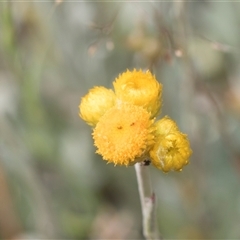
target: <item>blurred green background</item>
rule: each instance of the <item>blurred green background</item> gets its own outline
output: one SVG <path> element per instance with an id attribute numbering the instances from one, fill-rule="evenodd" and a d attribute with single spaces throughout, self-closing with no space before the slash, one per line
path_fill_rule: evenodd
<path id="1" fill-rule="evenodd" d="M 151 69 L 163 86 L 163 106 L 161 117 L 168 115 L 177 122 L 182 132 L 188 134 L 193 151 L 190 164 L 180 173 L 165 174 L 150 166 L 152 181 L 158 201 L 158 217 L 160 230 L 165 239 L 240 239 L 240 47 L 240 3 L 235 2 L 193 1 L 168 1 L 156 2 L 118 1 L 114 2 L 94 1 L 11 1 L 0 2 L 0 237 L 4 239 L 142 239 L 140 204 L 134 167 L 115 167 L 102 161 L 100 156 L 96 155 L 91 136 L 91 128 L 78 117 L 78 106 L 81 98 L 94 86 L 112 87 L 112 81 L 123 71 L 134 68 Z"/>

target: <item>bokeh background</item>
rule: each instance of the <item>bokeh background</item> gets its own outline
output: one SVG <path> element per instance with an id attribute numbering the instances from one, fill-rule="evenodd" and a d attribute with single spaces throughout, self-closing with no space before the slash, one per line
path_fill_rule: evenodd
<path id="1" fill-rule="evenodd" d="M 150 165 L 152 181 L 158 201 L 157 215 L 159 228 L 165 239 L 240 239 L 240 52 L 240 3 L 236 1 L 221 2 L 211 1 L 66 1 L 8 1 L 0 1 L 0 235 L 2 239 L 142 239 L 140 204 L 134 167 L 115 167 L 111 164 L 107 165 L 95 152 L 91 135 L 91 128 L 78 117 L 78 106 L 81 98 L 94 86 L 112 87 L 112 81 L 123 71 L 134 68 L 151 69 L 163 86 L 163 106 L 161 117 L 168 115 L 177 122 L 182 132 L 188 134 L 193 152 L 190 164 L 181 172 L 164 174 Z"/>

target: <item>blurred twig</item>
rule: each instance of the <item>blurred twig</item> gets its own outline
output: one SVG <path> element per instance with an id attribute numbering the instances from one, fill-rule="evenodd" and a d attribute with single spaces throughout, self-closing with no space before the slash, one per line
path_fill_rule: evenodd
<path id="1" fill-rule="evenodd" d="M 111 34 L 113 30 L 113 26 L 117 18 L 120 11 L 120 6 L 115 12 L 110 20 L 106 23 L 101 25 L 97 23 L 93 22 L 89 24 L 89 27 L 95 30 L 97 30 L 99 31 L 98 38 L 91 43 L 88 48 L 88 52 L 90 56 L 92 56 L 94 55 L 102 40 L 109 39 L 111 39 Z M 106 46 L 108 50 L 112 50 L 114 46 L 112 42 L 112 47 L 109 48 L 107 43 L 106 42 Z"/>

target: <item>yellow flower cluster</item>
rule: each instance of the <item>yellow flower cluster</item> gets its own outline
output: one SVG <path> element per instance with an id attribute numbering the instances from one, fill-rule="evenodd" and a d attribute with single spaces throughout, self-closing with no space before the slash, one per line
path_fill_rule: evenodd
<path id="1" fill-rule="evenodd" d="M 93 134 L 94 144 L 97 148 L 97 153 L 102 155 L 103 159 L 110 163 L 129 166 L 142 161 L 150 159 L 153 165 L 164 172 L 172 171 L 180 171 L 184 165 L 188 164 L 190 156 L 192 152 L 186 135 L 180 132 L 175 122 L 168 117 L 165 117 L 155 123 L 156 116 L 160 113 L 162 102 L 161 98 L 162 92 L 162 86 L 149 71 L 144 72 L 135 68 L 132 72 L 128 70 L 120 75 L 113 83 L 114 91 L 103 87 L 95 87 L 89 91 L 87 95 L 83 97 L 79 105 L 80 117 L 90 125 L 93 126 Z"/>

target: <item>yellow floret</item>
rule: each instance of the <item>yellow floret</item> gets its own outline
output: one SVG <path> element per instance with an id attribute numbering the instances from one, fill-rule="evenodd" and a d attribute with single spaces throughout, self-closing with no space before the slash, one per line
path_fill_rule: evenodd
<path id="1" fill-rule="evenodd" d="M 113 83 L 115 91 L 117 98 L 123 101 L 131 103 L 140 106 L 144 107 L 147 111 L 151 113 L 151 118 L 155 117 L 159 113 L 161 106 L 162 85 L 155 79 L 154 75 L 152 75 L 150 71 L 144 72 L 141 70 L 137 71 L 135 68 L 132 72 L 128 70 L 120 75 Z"/>
<path id="2" fill-rule="evenodd" d="M 122 103 L 114 107 L 107 111 L 97 124 L 93 132 L 94 143 L 97 148 L 97 153 L 102 154 L 103 159 L 116 165 L 124 165 L 129 166 L 140 160 L 140 159 L 145 153 L 149 151 L 150 147 L 154 144 L 154 133 L 153 120 L 150 119 L 150 114 L 146 110 L 141 107 L 126 103 Z"/>
<path id="3" fill-rule="evenodd" d="M 91 126 L 95 126 L 103 114 L 115 104 L 116 100 L 116 99 L 115 95 L 113 91 L 104 87 L 93 87 L 88 93 L 88 94 L 83 97 L 79 106 L 79 116 Z"/>

